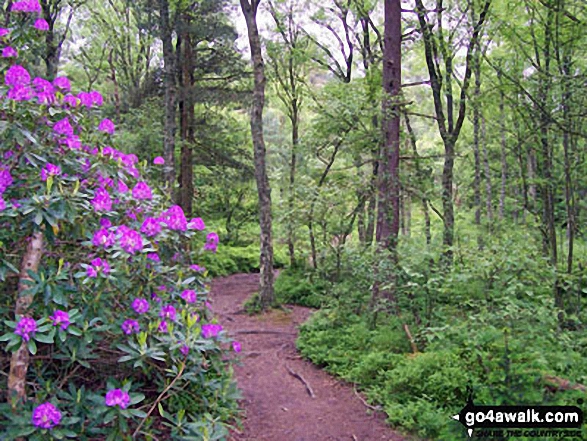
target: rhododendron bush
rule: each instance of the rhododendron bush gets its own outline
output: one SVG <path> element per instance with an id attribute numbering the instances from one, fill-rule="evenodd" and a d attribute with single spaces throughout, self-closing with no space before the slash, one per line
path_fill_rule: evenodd
<path id="1" fill-rule="evenodd" d="M 202 218 L 186 219 L 183 210 L 170 202 L 169 190 L 159 189 L 149 181 L 149 168 L 164 166 L 162 158 L 145 161 L 114 146 L 115 123 L 99 115 L 103 97 L 97 91 L 75 92 L 65 76 L 49 81 L 34 76 L 19 57 L 32 43 L 23 40 L 46 30 L 36 0 L 12 2 L 12 27 L 0 28 L 0 44 L 15 49 L 0 60 L 0 311 L 3 315 L 0 331 L 4 352 L 0 354 L 0 399 L 0 428 L 8 439 L 179 439 L 221 439 L 226 433 L 226 425 L 234 413 L 237 394 L 228 363 L 241 348 L 239 342 L 231 342 L 212 316 L 206 300 L 207 286 L 197 256 L 216 251 L 219 236 L 206 230 Z"/>

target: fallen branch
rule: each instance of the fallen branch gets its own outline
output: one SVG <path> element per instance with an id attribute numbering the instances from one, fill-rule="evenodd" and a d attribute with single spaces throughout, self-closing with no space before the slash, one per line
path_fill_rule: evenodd
<path id="1" fill-rule="evenodd" d="M 404 324 L 403 327 L 406 334 L 410 343 L 412 350 L 413 353 L 416 354 L 419 352 L 415 342 L 411 333 L 409 329 L 408 324 Z"/>
<path id="2" fill-rule="evenodd" d="M 587 386 L 579 383 L 573 383 L 566 379 L 550 375 L 546 375 L 542 378 L 547 386 L 555 390 L 561 390 L 566 391 L 571 390 L 575 390 L 583 392 L 587 392 Z"/>
<path id="3" fill-rule="evenodd" d="M 241 331 L 237 331 L 232 333 L 235 334 L 268 334 L 287 335 L 296 335 L 296 333 L 278 331 L 260 330 L 245 330 Z"/>
<path id="4" fill-rule="evenodd" d="M 379 406 L 373 406 L 366 402 L 361 395 L 357 391 L 355 386 L 353 386 L 353 390 L 355 394 L 363 404 L 365 406 L 371 410 L 376 411 L 381 411 L 381 407 Z"/>
<path id="5" fill-rule="evenodd" d="M 288 370 L 289 374 L 301 381 L 304 385 L 309 395 L 313 398 L 315 398 L 315 395 L 311 387 L 308 383 L 303 377 L 303 376 L 297 373 L 290 368 L 286 365 L 286 369 Z"/>

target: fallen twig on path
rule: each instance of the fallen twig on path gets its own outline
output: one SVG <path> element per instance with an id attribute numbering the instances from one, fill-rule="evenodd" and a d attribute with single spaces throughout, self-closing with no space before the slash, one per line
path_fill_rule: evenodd
<path id="1" fill-rule="evenodd" d="M 301 381 L 304 385 L 309 395 L 313 398 L 315 398 L 315 395 L 311 387 L 308 383 L 303 377 L 303 376 L 294 371 L 286 365 L 285 366 L 286 368 L 290 374 L 291 375 Z"/>
<path id="2" fill-rule="evenodd" d="M 373 406 L 366 402 L 361 395 L 357 391 L 355 386 L 353 386 L 353 390 L 355 394 L 366 407 L 374 411 L 382 411 L 381 406 Z"/>
<path id="3" fill-rule="evenodd" d="M 287 335 L 296 335 L 295 333 L 279 331 L 261 330 L 244 330 L 240 331 L 236 331 L 232 333 L 237 334 L 268 334 Z"/>

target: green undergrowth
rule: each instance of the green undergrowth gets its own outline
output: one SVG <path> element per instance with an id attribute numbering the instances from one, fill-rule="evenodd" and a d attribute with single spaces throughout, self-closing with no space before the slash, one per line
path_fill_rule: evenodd
<path id="1" fill-rule="evenodd" d="M 576 405 L 585 394 L 574 390 L 556 391 L 548 383 L 547 376 L 556 376 L 574 383 L 587 384 L 587 335 L 585 331 L 586 317 L 580 308 L 585 282 L 584 276 L 558 277 L 565 300 L 565 308 L 557 311 L 553 306 L 554 274 L 535 251 L 531 240 L 510 240 L 506 243 L 499 243 L 480 252 L 474 247 L 459 249 L 453 270 L 445 275 L 433 266 L 425 252 L 406 254 L 397 275 L 397 295 L 401 311 L 401 317 L 385 313 L 381 307 L 376 315 L 372 313 L 369 305 L 371 294 L 368 274 L 371 270 L 370 257 L 352 250 L 345 256 L 338 281 L 328 284 L 322 282 L 326 288 L 319 295 L 321 308 L 301 329 L 297 345 L 303 356 L 332 373 L 356 385 L 363 390 L 370 402 L 381 405 L 392 425 L 429 440 L 450 440 L 467 439 L 464 428 L 450 417 L 461 410 L 467 401 L 468 387 L 473 388 L 475 404 L 494 405 Z M 279 297 L 303 301 L 314 296 L 320 284 L 299 279 L 297 285 L 292 275 L 284 271 Z M 419 350 L 414 354 L 403 327 L 407 323 Z"/>
<path id="2" fill-rule="evenodd" d="M 234 246 L 221 244 L 216 254 L 204 254 L 201 260 L 198 264 L 205 267 L 208 271 L 208 275 L 212 277 L 222 276 L 241 273 L 253 273 L 259 271 L 259 265 L 260 253 L 258 244 L 253 244 L 246 246 Z M 274 268 L 278 269 L 285 267 L 287 260 L 287 256 L 285 251 L 277 246 L 274 251 Z"/>

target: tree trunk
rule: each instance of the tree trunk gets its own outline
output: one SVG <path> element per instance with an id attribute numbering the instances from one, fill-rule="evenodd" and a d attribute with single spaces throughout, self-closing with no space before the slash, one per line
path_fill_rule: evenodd
<path id="1" fill-rule="evenodd" d="M 293 97 L 291 111 L 292 135 L 292 146 L 290 164 L 289 189 L 288 207 L 289 211 L 288 218 L 288 249 L 290 261 L 290 265 L 292 268 L 296 266 L 295 257 L 295 230 L 293 216 L 294 218 L 295 198 L 295 180 L 297 157 L 297 153 L 299 142 L 299 109 L 295 90 L 296 86 L 293 72 L 290 68 L 290 81 L 292 89 L 292 95 Z"/>
<path id="2" fill-rule="evenodd" d="M 485 124 L 485 119 L 482 115 L 481 123 L 482 139 L 482 145 L 484 165 L 485 170 L 486 192 L 486 206 L 488 225 L 488 229 L 491 230 L 492 228 L 493 216 L 493 210 L 492 201 L 493 197 L 492 188 L 491 172 L 488 152 L 486 135 Z"/>
<path id="3" fill-rule="evenodd" d="M 164 136 L 164 153 L 163 155 L 165 160 L 164 177 L 170 191 L 173 191 L 175 183 L 175 144 L 176 122 L 176 71 L 169 12 L 169 0 L 158 0 L 161 38 L 162 42 L 164 66 L 163 79 L 165 94 L 165 113 Z"/>
<path id="4" fill-rule="evenodd" d="M 271 196 L 269 182 L 266 167 L 266 150 L 263 133 L 263 111 L 265 99 L 265 86 L 266 80 L 264 70 L 264 64 L 261 49 L 261 44 L 256 21 L 256 16 L 260 0 L 240 0 L 241 8 L 246 21 L 254 74 L 254 87 L 253 102 L 251 112 L 251 129 L 254 151 L 255 173 L 257 184 L 260 213 L 260 293 L 260 300 L 263 308 L 270 306 L 275 301 L 273 286 L 273 252 L 272 235 Z"/>
<path id="5" fill-rule="evenodd" d="M 501 222 L 505 216 L 505 204 L 507 185 L 507 176 L 508 172 L 507 163 L 507 153 L 506 149 L 507 145 L 506 140 L 506 121 L 503 88 L 500 91 L 500 103 L 499 107 L 500 111 L 501 139 L 501 186 L 499 206 L 499 218 Z"/>
<path id="6" fill-rule="evenodd" d="M 479 56 L 475 57 L 474 73 L 475 79 L 473 107 L 473 139 L 474 161 L 474 191 L 475 225 L 481 226 L 481 170 L 480 147 L 480 104 L 481 82 L 481 66 Z M 482 231 L 478 228 L 477 235 L 478 248 L 483 250 L 484 244 L 483 235 Z"/>
<path id="7" fill-rule="evenodd" d="M 33 282 L 29 272 L 36 273 L 38 272 L 40 262 L 43 254 L 44 240 L 42 232 L 36 232 L 31 237 L 21 265 L 20 275 L 15 310 L 15 320 L 17 321 L 24 316 L 29 316 L 29 309 L 33 300 L 33 295 L 29 294 L 24 294 L 30 287 L 26 282 Z M 12 354 L 7 386 L 8 388 L 8 402 L 11 402 L 13 397 L 22 402 L 26 401 L 26 376 L 28 369 L 30 358 L 28 348 L 26 342 L 23 342 L 19 349 Z"/>
<path id="8" fill-rule="evenodd" d="M 380 156 L 379 185 L 378 193 L 379 197 L 379 204 L 376 236 L 378 252 L 386 251 L 390 253 L 393 264 L 397 266 L 397 244 L 400 222 L 400 194 L 399 171 L 400 139 L 400 112 L 401 76 L 401 0 L 385 0 L 383 72 L 383 86 L 384 90 L 382 123 L 384 138 Z M 380 296 L 387 298 L 397 307 L 397 303 L 395 295 L 395 282 L 396 276 L 394 268 L 391 274 L 385 276 L 390 278 L 389 283 L 390 288 L 380 292 L 380 280 L 375 280 L 373 287 L 373 298 L 376 299 Z"/>

